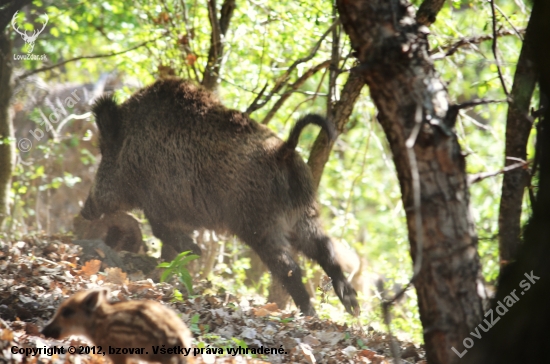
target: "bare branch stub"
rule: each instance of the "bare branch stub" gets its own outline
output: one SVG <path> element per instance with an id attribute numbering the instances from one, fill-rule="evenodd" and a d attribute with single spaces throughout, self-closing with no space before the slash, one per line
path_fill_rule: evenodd
<path id="1" fill-rule="evenodd" d="M 471 45 L 476 45 L 488 40 L 494 40 L 494 34 L 486 34 L 484 35 L 474 36 L 461 38 L 452 42 L 447 45 L 439 47 L 430 51 L 430 55 L 434 55 L 441 50 L 446 50 L 445 55 L 438 55 L 433 59 L 441 59 L 452 55 L 457 52 L 460 48 L 465 47 Z M 497 32 L 497 36 L 500 37 L 514 35 L 517 33 L 513 30 L 504 29 Z M 525 29 L 518 30 L 519 34 L 525 34 Z"/>
<path id="2" fill-rule="evenodd" d="M 460 110 L 482 105 L 494 103 L 500 103 L 507 102 L 507 100 L 501 100 L 479 99 L 475 99 L 459 104 L 450 105 L 447 111 L 444 124 L 450 127 L 454 127 L 458 113 Z"/>
<path id="3" fill-rule="evenodd" d="M 441 9 L 445 2 L 445 0 L 424 0 L 420 6 L 417 12 L 416 19 L 418 23 L 427 26 L 429 26 L 435 22 L 437 15 Z"/>

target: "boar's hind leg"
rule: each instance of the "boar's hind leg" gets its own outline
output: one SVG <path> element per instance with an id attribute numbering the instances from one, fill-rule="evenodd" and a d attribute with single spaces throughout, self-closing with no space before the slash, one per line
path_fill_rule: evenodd
<path id="1" fill-rule="evenodd" d="M 307 316 L 315 316 L 316 312 L 311 303 L 310 298 L 302 282 L 302 275 L 300 267 L 293 259 L 288 249 L 289 245 L 283 234 L 279 232 L 267 234 L 260 240 L 257 235 L 249 239 L 242 239 L 250 246 L 251 246 L 271 272 L 274 279 L 278 279 L 290 295 L 303 314 Z"/>
<path id="2" fill-rule="evenodd" d="M 170 227 L 163 223 L 153 219 L 149 219 L 154 236 L 162 241 L 162 246 L 161 257 L 166 261 L 172 260 L 180 253 L 186 251 L 192 251 L 193 254 L 201 255 L 201 251 L 198 245 L 195 243 L 190 234 L 176 228 Z"/>
<path id="3" fill-rule="evenodd" d="M 295 228 L 295 234 L 292 242 L 294 247 L 301 251 L 308 257 L 318 262 L 326 273 L 331 279 L 334 290 L 349 314 L 356 316 L 361 312 L 357 300 L 357 293 L 345 277 L 341 266 L 335 254 L 332 241 L 323 231 L 320 226 L 317 218 L 313 217 L 304 217 L 298 223 Z"/>

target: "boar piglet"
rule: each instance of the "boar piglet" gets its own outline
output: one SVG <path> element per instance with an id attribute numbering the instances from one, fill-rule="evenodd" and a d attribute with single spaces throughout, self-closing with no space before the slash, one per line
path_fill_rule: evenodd
<path id="1" fill-rule="evenodd" d="M 301 131 L 309 124 L 316 124 L 326 132 L 329 140 L 334 140 L 335 130 L 331 123 L 321 116 L 310 114 L 299 120 L 291 131 L 287 141 L 282 140 L 266 127 L 253 121 L 244 113 L 226 108 L 218 102 L 210 92 L 189 82 L 178 79 L 166 79 L 140 90 L 119 106 L 112 97 L 101 97 L 92 108 L 100 134 L 99 145 L 102 157 L 93 185 L 81 213 L 84 218 L 94 220 L 105 214 L 141 208 L 151 225 L 153 234 L 162 241 L 162 258 L 169 260 L 184 250 L 200 254 L 200 250 L 191 237 L 191 232 L 202 228 L 236 235 L 253 249 L 290 294 L 298 307 L 307 315 L 314 315 L 315 311 L 302 281 L 301 270 L 289 251 L 292 246 L 320 264 L 332 281 L 335 291 L 349 313 L 358 314 L 359 310 L 355 291 L 346 279 L 336 258 L 330 238 L 324 233 L 318 217 L 313 180 L 310 169 L 295 150 Z"/>
<path id="2" fill-rule="evenodd" d="M 56 339 L 60 339 L 73 335 L 84 336 L 103 351 L 116 364 L 125 364 L 129 358 L 165 363 L 181 363 L 192 362 L 183 355 L 155 352 L 154 348 L 169 348 L 178 347 L 191 349 L 191 334 L 189 330 L 173 310 L 155 301 L 140 301 L 136 300 L 112 303 L 107 300 L 108 289 L 96 289 L 76 293 L 61 304 L 52 320 L 42 330 L 43 335 Z"/>

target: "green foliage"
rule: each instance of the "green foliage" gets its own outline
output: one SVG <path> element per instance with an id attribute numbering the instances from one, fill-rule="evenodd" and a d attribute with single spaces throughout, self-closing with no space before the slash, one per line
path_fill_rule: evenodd
<path id="1" fill-rule="evenodd" d="M 192 261 L 199 258 L 199 256 L 194 254 L 190 254 L 192 251 L 186 251 L 181 253 L 175 258 L 170 262 L 164 262 L 159 264 L 156 268 L 166 268 L 162 273 L 160 280 L 162 282 L 166 281 L 172 277 L 176 275 L 180 282 L 185 286 L 187 290 L 189 295 L 193 295 L 193 290 L 192 277 L 188 269 L 187 270 L 187 265 Z"/>
<path id="2" fill-rule="evenodd" d="M 201 333 L 201 331 L 198 325 L 198 323 L 200 319 L 200 315 L 196 314 L 194 314 L 191 318 L 189 326 L 190 330 L 196 335 L 200 335 Z"/>

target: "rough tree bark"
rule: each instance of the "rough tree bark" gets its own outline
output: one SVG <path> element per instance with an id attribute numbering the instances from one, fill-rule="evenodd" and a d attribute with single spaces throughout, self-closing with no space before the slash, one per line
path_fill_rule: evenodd
<path id="1" fill-rule="evenodd" d="M 422 252 L 420 270 L 414 282 L 418 297 L 420 317 L 424 328 L 424 337 L 428 363 L 458 363 L 460 359 L 450 348 L 462 345 L 462 341 L 479 322 L 482 316 L 482 304 L 476 289 L 480 272 L 476 233 L 469 209 L 469 194 L 464 160 L 453 129 L 455 119 L 446 116 L 449 109 L 447 90 L 435 71 L 428 54 L 427 29 L 416 23 L 411 5 L 403 0 L 337 0 L 341 20 L 361 64 L 358 68 L 370 89 L 371 96 L 379 112 L 378 117 L 387 137 L 393 154 L 406 212 L 412 259 L 417 264 L 417 248 Z M 419 190 L 413 188 L 413 180 L 418 175 Z M 422 220 L 416 222 L 417 209 Z M 420 200 L 415 204 L 416 193 Z"/>
<path id="2" fill-rule="evenodd" d="M 208 6 L 209 18 L 212 29 L 211 38 L 211 44 L 205 69 L 202 85 L 208 89 L 213 90 L 217 87 L 223 54 L 223 38 L 226 34 L 229 27 L 230 21 L 236 6 L 235 0 L 225 0 L 221 9 L 220 18 L 217 17 L 216 2 L 215 0 L 208 0 Z"/>
<path id="3" fill-rule="evenodd" d="M 14 166 L 15 154 L 14 146 L 10 140 L 13 136 L 13 131 L 12 122 L 9 111 L 10 101 L 12 94 L 11 83 L 11 79 L 13 64 L 13 58 L 11 40 L 9 34 L 6 30 L 15 12 L 31 2 L 31 0 L 0 0 L 0 228 L 7 216 L 9 209 L 9 191 L 11 183 L 11 177 Z"/>
<path id="4" fill-rule="evenodd" d="M 529 111 L 530 103 L 538 75 L 534 66 L 532 40 L 535 35 L 531 21 L 527 27 L 521 52 L 518 61 L 511 92 L 506 125 L 505 160 L 505 166 L 517 163 L 517 159 L 525 160 L 527 156 L 526 148 L 532 126 L 532 122 L 529 117 Z M 523 197 L 529 180 L 529 172 L 524 169 L 516 169 L 504 174 L 499 215 L 499 251 L 501 263 L 506 263 L 514 259 L 519 248 L 521 231 L 520 227 Z"/>
<path id="5" fill-rule="evenodd" d="M 12 123 L 9 110 L 9 103 L 11 96 L 11 87 L 10 82 L 12 71 L 12 66 L 11 41 L 6 33 L 3 29 L 0 33 L 0 228 L 9 213 L 9 192 L 11 183 L 11 177 L 14 166 L 15 151 L 12 143 L 13 133 Z"/>

